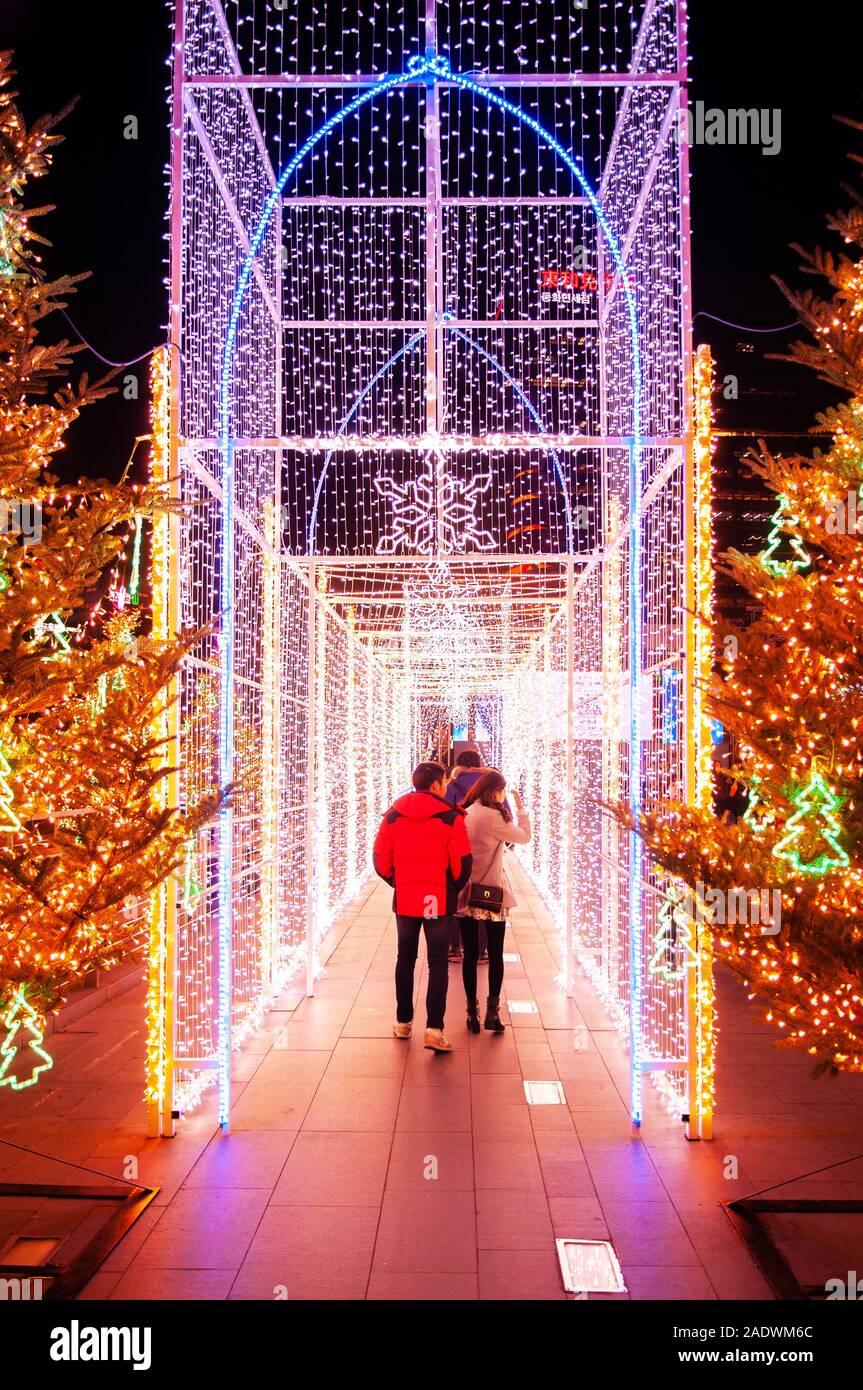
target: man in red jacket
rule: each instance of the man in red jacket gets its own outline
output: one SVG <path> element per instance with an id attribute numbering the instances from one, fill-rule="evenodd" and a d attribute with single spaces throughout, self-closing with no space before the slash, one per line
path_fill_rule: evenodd
<path id="1" fill-rule="evenodd" d="M 396 966 L 397 1020 L 393 1028 L 395 1037 L 409 1039 L 412 1031 L 414 974 L 421 928 L 425 931 L 428 961 L 427 1022 L 424 1047 L 440 1052 L 453 1050 L 443 1031 L 448 979 L 449 916 L 455 909 L 456 897 L 469 878 L 472 860 L 464 812 L 444 800 L 446 773 L 441 763 L 425 762 L 418 765 L 412 776 L 414 791 L 398 799 L 384 815 L 374 844 L 373 861 L 376 872 L 393 886 L 399 948 Z"/>

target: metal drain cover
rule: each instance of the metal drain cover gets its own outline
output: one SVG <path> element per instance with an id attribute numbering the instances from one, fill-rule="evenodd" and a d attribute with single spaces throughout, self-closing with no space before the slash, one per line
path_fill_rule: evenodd
<path id="1" fill-rule="evenodd" d="M 560 1238 L 555 1241 L 565 1290 L 574 1293 L 623 1293 L 627 1292 L 619 1262 L 611 1242 L 570 1238 Z"/>
<path id="2" fill-rule="evenodd" d="M 532 1105 L 562 1105 L 566 1103 L 562 1084 L 558 1081 L 536 1081 L 524 1080 L 524 1088 L 527 1102 Z"/>
<path id="3" fill-rule="evenodd" d="M 506 1006 L 510 1014 L 537 1014 L 538 1010 L 537 1006 L 533 1000 L 511 1000 L 507 999 Z"/>

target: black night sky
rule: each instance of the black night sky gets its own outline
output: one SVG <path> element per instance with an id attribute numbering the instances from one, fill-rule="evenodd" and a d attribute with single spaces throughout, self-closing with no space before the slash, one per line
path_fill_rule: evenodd
<path id="1" fill-rule="evenodd" d="M 720 107 L 779 107 L 782 114 L 782 152 L 771 158 L 755 148 L 697 147 L 693 150 L 693 223 L 696 307 L 754 327 L 770 327 L 794 318 L 770 276 L 777 273 L 795 285 L 805 284 L 789 242 L 813 246 L 826 240 L 825 215 L 848 202 L 839 184 L 856 176 L 848 151 L 863 153 L 863 137 L 834 121 L 837 114 L 863 120 L 859 9 L 847 0 L 826 0 L 813 11 L 757 0 L 728 0 L 722 5 L 693 0 L 691 9 L 692 101 Z M 107 357 L 129 360 L 161 340 L 167 310 L 163 286 L 166 123 L 168 7 L 157 0 L 127 6 L 93 0 L 80 7 L 54 0 L 4 0 L 0 45 L 14 49 L 21 105 L 28 119 L 81 98 L 62 126 L 67 140 L 58 148 L 54 170 L 29 196 L 58 205 L 43 225 L 54 246 L 45 254 L 49 271 L 93 271 L 70 307 L 80 331 Z M 721 372 L 740 376 L 740 398 L 719 421 L 727 428 L 805 430 L 825 397 L 823 388 L 798 368 L 764 362 L 764 352 L 780 349 L 793 335 L 750 337 L 698 318 L 698 337 L 713 342 Z M 135 435 L 147 431 L 145 404 L 116 397 L 88 411 L 71 433 L 67 466 L 76 473 L 117 475 L 128 457 Z M 124 140 L 124 117 L 137 116 L 139 140 Z M 96 372 L 100 364 L 82 353 L 80 364 Z M 142 398 L 145 394 L 145 363 L 141 370 Z"/>

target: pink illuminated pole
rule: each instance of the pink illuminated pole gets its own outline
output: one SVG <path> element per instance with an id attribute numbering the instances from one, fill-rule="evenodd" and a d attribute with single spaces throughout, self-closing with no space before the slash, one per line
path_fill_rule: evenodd
<path id="1" fill-rule="evenodd" d="M 231 1041 L 261 1018 L 257 982 L 266 992 L 280 950 L 310 995 L 315 991 L 316 936 L 341 907 L 342 816 L 329 813 L 328 786 L 341 764 L 338 732 L 347 716 L 352 748 L 359 731 L 417 748 L 419 713 L 404 738 L 391 736 L 380 709 L 389 700 L 405 719 L 424 702 L 451 698 L 423 643 L 432 627 L 403 571 L 412 563 L 421 576 L 430 561 L 421 543 L 390 554 L 379 537 L 391 520 L 377 500 L 375 475 L 402 470 L 407 481 L 431 458 L 434 558 L 467 588 L 442 606 L 459 620 L 467 607 L 480 628 L 494 631 L 497 665 L 475 661 L 471 698 L 530 659 L 531 623 L 547 622 L 552 607 L 560 624 L 553 738 L 547 729 L 568 814 L 546 815 L 542 887 L 558 922 L 563 911 L 565 988 L 571 991 L 575 953 L 585 968 L 597 963 L 609 1003 L 625 1011 L 627 925 L 617 889 L 629 863 L 618 832 L 596 830 L 583 793 L 599 760 L 580 713 L 586 677 L 597 675 L 596 647 L 622 647 L 622 629 L 589 609 L 601 566 L 626 604 L 621 460 L 634 451 L 633 432 L 645 462 L 631 514 L 644 519 L 643 599 L 635 611 L 643 626 L 646 676 L 655 685 L 663 663 L 680 672 L 690 691 L 694 653 L 692 625 L 667 653 L 662 640 L 669 629 L 656 614 L 692 608 L 692 407 L 678 389 L 692 362 L 688 149 L 673 149 L 674 127 L 686 105 L 686 7 L 682 0 L 594 1 L 608 25 L 593 68 L 610 56 L 607 71 L 578 72 L 577 44 L 593 40 L 564 0 L 548 0 L 573 43 L 567 71 L 494 73 L 494 46 L 470 51 L 456 80 L 459 28 L 451 8 L 423 0 L 412 26 L 404 25 L 404 73 L 391 34 L 352 59 L 366 74 L 298 71 L 301 66 L 331 66 L 329 29 L 353 23 L 350 0 L 325 10 L 327 33 L 318 32 L 328 62 L 309 62 L 306 42 L 291 46 L 291 24 L 264 0 L 197 0 L 184 64 L 175 52 L 172 145 L 171 337 L 182 332 L 194 391 L 183 396 L 191 438 L 178 440 L 185 491 L 224 516 L 226 495 L 240 574 L 250 587 L 236 600 L 238 640 L 229 662 L 239 706 L 257 734 L 261 696 L 255 589 L 264 541 L 275 568 L 289 578 L 275 583 L 287 616 L 266 615 L 284 646 L 268 655 L 265 689 L 280 692 L 284 719 L 284 749 L 275 712 L 268 746 L 286 765 L 258 769 L 253 806 L 291 818 L 284 840 L 304 881 L 278 920 L 278 880 L 268 970 L 258 970 L 253 937 L 263 918 L 255 895 L 268 867 L 253 835 L 236 820 L 236 850 L 222 916 L 226 960 L 234 958 Z M 597 210 L 574 165 L 589 162 L 593 125 L 583 114 L 608 105 L 598 148 L 604 162 L 597 218 L 598 300 L 586 296 L 554 317 L 535 295 L 536 266 L 519 248 L 537 228 L 557 262 Z M 558 477 L 590 504 L 588 528 L 578 539 L 538 524 L 535 551 L 510 540 L 506 472 L 549 452 L 565 456 Z M 679 1002 L 646 972 L 637 980 L 635 1071 L 671 1072 L 675 1101 L 695 1052 Z M 376 63 L 409 95 L 402 134 L 422 148 L 424 183 L 372 139 L 367 172 L 341 160 L 359 140 L 353 107 Z M 213 1023 L 227 1036 L 225 1005 L 216 1019 L 209 977 L 188 965 L 207 955 L 205 935 L 180 912 L 178 1013 L 181 1039 L 200 1036 L 176 1061 L 180 1091 L 188 1073 L 214 1065 L 204 1055 Z M 531 367 L 533 345 L 581 335 L 585 344 L 583 419 L 565 392 Z M 473 550 L 474 541 L 447 543 L 447 489 L 472 475 L 495 472 L 495 493 L 471 502 L 490 550 Z M 214 578 L 219 578 L 216 533 L 199 526 L 184 554 L 183 602 L 210 618 Z M 680 740 L 672 752 L 652 733 L 632 733 L 630 743 L 644 748 L 641 770 L 651 798 L 661 766 L 678 784 L 690 757 Z M 363 697 L 344 698 L 339 608 L 358 606 L 356 671 L 375 671 Z M 502 325 L 465 267 L 507 266 L 517 289 Z M 488 124 L 482 112 L 495 97 L 505 159 L 518 169 L 486 171 L 472 141 Z M 214 405 L 230 393 L 233 492 L 223 495 Z M 307 135 L 305 116 L 323 111 L 308 164 L 271 200 L 270 195 Z M 392 296 L 386 258 L 404 233 L 405 278 L 416 291 Z M 632 338 L 626 323 L 629 283 L 605 275 L 624 261 L 644 312 Z M 629 423 L 639 350 L 647 366 L 644 422 Z M 604 733 L 603 768 L 622 774 L 627 737 Z M 508 570 L 536 569 L 536 596 L 510 599 Z M 367 799 L 385 801 L 394 760 L 366 773 Z M 222 314 L 236 331 L 234 360 L 211 349 Z M 314 243 L 327 274 L 318 293 L 300 247 Z M 281 501 L 291 504 L 292 546 L 279 556 Z M 545 144 L 536 181 L 527 177 L 534 131 Z M 300 529 L 324 496 L 316 543 Z M 369 842 L 382 805 L 362 817 L 362 833 Z M 532 24 L 526 0 L 502 7 L 504 29 L 517 7 Z M 599 845 L 605 861 L 595 877 L 584 867 Z M 634 891 L 654 889 L 647 861 Z M 291 786 L 305 786 L 305 804 L 288 805 Z M 461 6 L 465 20 L 479 16 L 481 0 Z M 362 110 L 384 112 L 388 89 Z M 258 236 L 262 207 L 274 220 L 265 236 Z M 511 360 L 509 377 L 485 346 Z M 272 504 L 276 530 L 262 523 L 263 508 Z M 685 536 L 685 586 L 680 546 L 666 535 Z M 548 132 L 538 113 L 559 109 Z M 368 369 L 374 392 L 360 411 Z M 188 761 L 205 751 L 188 737 Z M 186 0 L 176 0 L 180 37 Z M 262 384 L 275 380 L 275 405 Z"/>

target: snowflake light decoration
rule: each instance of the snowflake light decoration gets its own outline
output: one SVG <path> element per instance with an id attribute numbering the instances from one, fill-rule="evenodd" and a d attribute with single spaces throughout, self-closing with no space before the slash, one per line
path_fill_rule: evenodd
<path id="1" fill-rule="evenodd" d="M 460 554 L 476 551 L 493 551 L 496 547 L 495 537 L 478 521 L 479 501 L 491 490 L 492 478 L 489 470 L 476 471 L 467 479 L 455 479 L 445 467 L 441 468 L 435 451 L 426 451 L 422 468 L 415 478 L 402 483 L 387 475 L 376 475 L 374 481 L 377 492 L 389 504 L 391 513 L 390 524 L 378 541 L 377 554 L 394 554 L 404 551 L 424 555 L 439 553 Z"/>

